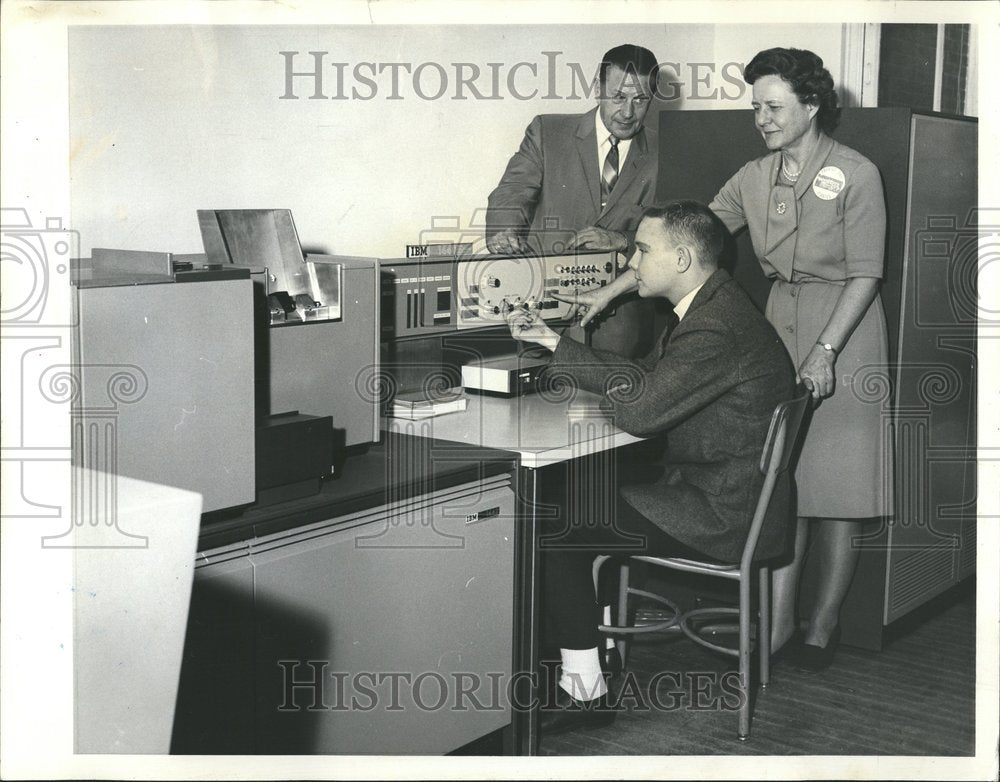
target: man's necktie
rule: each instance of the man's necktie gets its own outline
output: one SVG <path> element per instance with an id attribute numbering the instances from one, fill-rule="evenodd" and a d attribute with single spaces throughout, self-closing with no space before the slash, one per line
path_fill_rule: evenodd
<path id="1" fill-rule="evenodd" d="M 618 145 L 619 139 L 612 135 L 609 139 L 611 146 L 607 154 L 602 169 L 601 200 L 602 208 L 607 202 L 608 198 L 616 183 L 619 173 L 619 160 Z"/>
<path id="2" fill-rule="evenodd" d="M 666 326 L 661 335 L 658 346 L 658 358 L 662 359 L 669 341 L 671 335 L 679 323 L 679 319 L 675 311 L 671 310 L 667 315 L 667 321 Z"/>

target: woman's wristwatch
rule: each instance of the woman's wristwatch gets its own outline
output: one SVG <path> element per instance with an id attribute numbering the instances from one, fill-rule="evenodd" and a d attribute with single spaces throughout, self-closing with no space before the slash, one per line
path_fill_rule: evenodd
<path id="1" fill-rule="evenodd" d="M 829 343 L 825 343 L 818 340 L 816 344 L 825 350 L 829 352 L 833 357 L 837 357 L 837 350 Z"/>

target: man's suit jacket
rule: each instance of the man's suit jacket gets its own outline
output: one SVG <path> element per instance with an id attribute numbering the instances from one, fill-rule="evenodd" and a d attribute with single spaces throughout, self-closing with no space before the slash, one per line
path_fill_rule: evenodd
<path id="1" fill-rule="evenodd" d="M 528 237 L 536 250 L 550 254 L 560 252 L 576 231 L 592 225 L 626 233 L 632 249 L 635 231 L 644 208 L 653 204 L 656 185 L 658 148 L 655 132 L 646 126 L 634 137 L 616 183 L 603 210 L 600 204 L 600 174 L 597 155 L 598 143 L 595 131 L 596 108 L 582 115 L 541 115 L 534 118 L 528 127 L 519 149 L 510 160 L 499 184 L 489 196 L 486 237 L 511 226 Z"/>
<path id="2" fill-rule="evenodd" d="M 616 425 L 630 433 L 645 437 L 667 434 L 667 447 L 659 477 L 650 483 L 621 486 L 622 496 L 638 511 L 670 535 L 706 555 L 731 563 L 739 560 L 762 484 L 759 461 L 773 409 L 794 394 L 794 372 L 786 351 L 777 334 L 727 272 L 718 269 L 702 286 L 680 324 L 664 332 L 655 349 L 641 361 L 628 361 L 607 351 L 593 350 L 566 338 L 561 339 L 551 364 L 554 370 L 570 374 L 583 389 L 606 394 Z M 758 542 L 757 558 L 776 556 L 784 550 L 791 517 L 790 481 L 786 473 L 778 484 Z"/>
<path id="3" fill-rule="evenodd" d="M 656 133 L 646 126 L 633 139 L 627 156 L 620 168 L 620 175 L 603 210 L 600 205 L 600 178 L 595 127 L 596 108 L 582 115 L 541 115 L 534 118 L 528 127 L 519 149 L 510 160 L 499 184 L 489 196 L 486 233 L 487 238 L 511 226 L 526 238 L 536 253 L 549 254 L 562 253 L 576 231 L 593 226 L 624 232 L 629 242 L 626 258 L 632 254 L 635 232 L 644 209 L 653 204 L 656 186 L 658 149 Z M 602 321 L 593 332 L 593 345 L 629 356 L 640 355 L 643 337 L 649 334 L 652 323 L 652 307 L 634 299 L 619 306 L 615 315 Z"/>

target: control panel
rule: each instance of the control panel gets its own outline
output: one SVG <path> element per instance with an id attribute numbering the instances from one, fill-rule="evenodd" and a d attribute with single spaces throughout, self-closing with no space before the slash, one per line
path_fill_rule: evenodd
<path id="1" fill-rule="evenodd" d="M 505 314 L 510 308 L 529 306 L 540 311 L 545 320 L 565 320 L 572 305 L 554 299 L 553 293 L 570 295 L 607 285 L 615 276 L 615 252 L 569 254 L 554 256 L 483 256 L 454 260 L 382 261 L 382 339 L 427 335 L 447 330 L 483 328 L 505 324 Z"/>
<path id="2" fill-rule="evenodd" d="M 381 284 L 381 339 L 427 335 L 456 327 L 456 303 L 454 279 L 455 260 L 418 261 L 399 260 L 395 261 L 383 261 L 380 266 Z"/>

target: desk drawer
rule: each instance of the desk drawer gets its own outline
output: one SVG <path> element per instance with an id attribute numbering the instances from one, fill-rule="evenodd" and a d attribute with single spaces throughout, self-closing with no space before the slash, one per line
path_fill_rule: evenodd
<path id="1" fill-rule="evenodd" d="M 253 725 L 240 751 L 267 754 L 444 754 L 511 722 L 507 692 L 512 666 L 515 497 L 508 474 L 365 512 L 251 541 L 246 561 L 253 572 L 253 641 L 236 654 L 244 680 L 242 691 L 225 678 L 229 693 L 212 693 L 210 677 L 200 676 L 202 704 L 217 724 L 200 727 L 228 739 L 216 750 L 202 737 L 189 752 L 233 752 L 233 735 L 226 723 L 251 728 L 238 713 L 228 723 L 217 702 L 231 696 L 245 708 L 248 693 L 253 693 Z M 228 645 L 247 634 L 227 632 L 217 640 Z M 189 691 L 186 713 L 198 716 Z M 231 659 L 233 650 L 217 650 Z M 213 643 L 209 630 L 202 643 Z"/>

